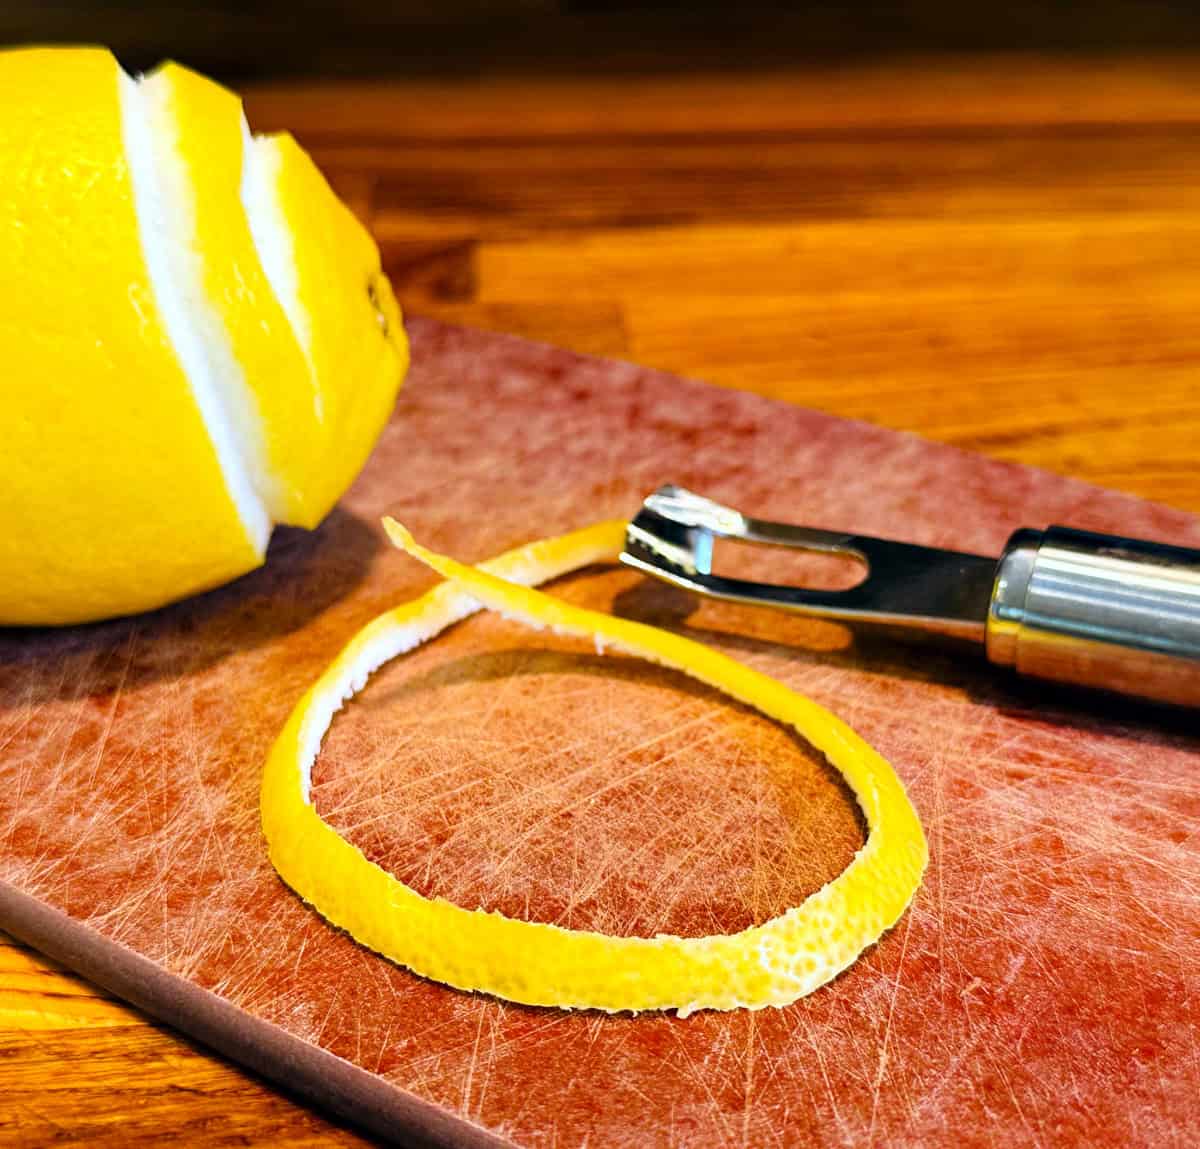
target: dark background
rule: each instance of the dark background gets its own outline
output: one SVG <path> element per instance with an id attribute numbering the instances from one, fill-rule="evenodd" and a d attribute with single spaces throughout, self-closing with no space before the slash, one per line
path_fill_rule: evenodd
<path id="1" fill-rule="evenodd" d="M 317 2 L 134 4 L 27 3 L 0 3 L 0 43 L 101 42 L 114 48 L 128 68 L 147 68 L 169 55 L 228 80 L 317 75 L 410 75 L 758 69 L 834 59 L 933 53 L 1013 52 L 1094 53 L 1181 50 L 1200 45 L 1200 3 L 1099 0 L 1093 3 L 981 3 L 977 0 L 917 0 L 911 3 L 787 4 L 654 0 L 644 3 L 606 3 L 596 0 L 351 0 L 347 3 Z"/>

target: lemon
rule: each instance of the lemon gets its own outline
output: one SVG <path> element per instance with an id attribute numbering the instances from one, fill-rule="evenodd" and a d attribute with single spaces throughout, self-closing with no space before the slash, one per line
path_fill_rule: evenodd
<path id="1" fill-rule="evenodd" d="M 315 527 L 360 470 L 390 412 L 409 359 L 400 315 L 370 237 L 290 136 L 252 137 L 235 94 L 173 63 L 135 81 L 101 48 L 0 51 L 0 353 L 5 364 L 0 388 L 5 440 L 0 458 L 0 624 L 63 624 L 143 611 L 225 582 L 261 564 L 274 523 Z"/>
<path id="2" fill-rule="evenodd" d="M 785 1006 L 831 980 L 900 918 L 919 886 L 929 855 L 920 821 L 891 765 L 834 715 L 776 681 L 701 644 L 650 626 L 571 606 L 529 587 L 593 563 L 614 560 L 622 548 L 626 524 L 615 521 L 528 545 L 472 568 L 428 551 L 392 520 L 384 520 L 391 541 L 448 579 L 422 598 L 381 615 L 355 637 L 297 706 L 271 752 L 262 780 L 261 813 L 271 859 L 284 881 L 325 916 L 367 946 L 420 974 L 464 990 L 478 990 L 526 1004 L 620 1011 L 726 1009 Z M 612 649 L 685 672 L 800 732 L 841 772 L 862 809 L 870 833 L 846 871 L 795 907 L 760 925 L 730 935 L 623 937 L 530 922 L 422 896 L 371 861 L 320 818 L 312 803 L 310 771 L 334 714 L 380 666 L 478 610 L 482 605 L 533 627 L 594 638 L 598 651 Z"/>

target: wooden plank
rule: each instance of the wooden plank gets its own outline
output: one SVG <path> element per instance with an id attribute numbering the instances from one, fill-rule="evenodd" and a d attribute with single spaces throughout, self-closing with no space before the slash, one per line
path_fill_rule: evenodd
<path id="1" fill-rule="evenodd" d="M 1059 130 L 931 128 L 927 132 L 747 133 L 591 137 L 583 134 L 568 139 L 421 143 L 405 140 L 359 145 L 317 144 L 313 154 L 331 172 L 373 173 L 376 230 L 384 240 L 434 228 L 461 229 L 488 241 L 535 239 L 559 231 L 636 230 L 682 224 L 795 224 L 801 222 L 889 220 L 901 227 L 912 218 L 971 224 L 1001 217 L 1020 223 L 1050 216 L 1056 220 L 1177 214 L 1185 218 L 1193 205 L 1200 131 L 1190 125 L 1163 129 Z"/>
<path id="2" fill-rule="evenodd" d="M 0 1097 L 0 1143 L 18 1145 L 157 1145 L 195 1142 L 231 1147 L 268 1140 L 288 1145 L 366 1145 L 361 1137 L 184 1038 L 151 1022 L 143 1013 L 119 1001 L 0 932 Z"/>
<path id="3" fill-rule="evenodd" d="M 323 142 L 552 137 L 568 139 L 584 135 L 635 137 L 673 134 L 878 131 L 884 129 L 920 132 L 944 126 L 1153 125 L 1200 123 L 1200 94 L 1195 57 L 1158 55 L 1144 59 L 1040 58 L 1035 56 L 957 57 L 830 65 L 753 74 L 723 72 L 593 77 L 473 76 L 455 80 L 284 83 L 258 86 L 247 94 L 247 112 L 259 130 L 290 129 L 309 143 Z"/>
<path id="4" fill-rule="evenodd" d="M 1127 296 L 1149 290 L 1161 296 L 1194 291 L 1200 282 L 1200 263 L 1192 253 L 1200 232 L 1200 222 L 1191 213 L 1118 213 L 1106 214 L 1054 214 L 986 219 L 922 218 L 816 221 L 800 223 L 704 225 L 699 233 L 686 228 L 606 229 L 485 244 L 477 255 L 478 296 L 487 302 L 545 298 L 553 291 L 575 300 L 621 298 L 686 300 L 695 296 L 736 301 L 752 297 L 768 306 L 771 299 L 805 294 L 824 299 L 845 294 L 873 296 L 886 305 L 924 296 L 935 300 L 958 292 L 1018 299 L 1031 290 L 1039 301 L 1049 294 L 1085 291 L 1118 307 Z M 389 232 L 380 220 L 385 243 Z"/>

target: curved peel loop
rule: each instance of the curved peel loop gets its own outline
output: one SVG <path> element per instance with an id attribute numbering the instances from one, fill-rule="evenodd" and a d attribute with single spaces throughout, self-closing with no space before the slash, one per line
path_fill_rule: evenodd
<path id="1" fill-rule="evenodd" d="M 899 919 L 919 885 L 928 851 L 917 816 L 891 766 L 839 719 L 776 681 L 692 640 L 648 626 L 568 605 L 529 587 L 583 566 L 615 558 L 622 546 L 625 525 L 615 521 L 522 547 L 473 568 L 424 550 L 397 522 L 384 521 L 392 541 L 448 579 L 426 595 L 376 618 L 355 637 L 296 707 L 268 759 L 262 786 L 262 820 L 272 862 L 286 882 L 331 921 L 364 944 L 417 973 L 464 990 L 479 990 L 527 1004 L 620 1011 L 757 1008 L 786 1005 L 832 979 Z M 373 863 L 320 819 L 311 801 L 311 769 L 333 715 L 381 665 L 483 607 L 537 628 L 594 638 L 599 649 L 614 649 L 685 673 L 793 728 L 827 756 L 853 790 L 870 827 L 867 840 L 845 871 L 794 909 L 736 934 L 704 937 L 620 937 L 519 920 L 422 896 Z"/>

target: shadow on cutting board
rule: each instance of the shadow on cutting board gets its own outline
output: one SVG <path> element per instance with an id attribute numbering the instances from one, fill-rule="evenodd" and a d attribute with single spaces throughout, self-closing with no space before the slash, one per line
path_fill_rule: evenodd
<path id="1" fill-rule="evenodd" d="M 736 655 L 766 654 L 783 650 L 803 662 L 855 668 L 874 674 L 939 685 L 962 692 L 973 703 L 1047 723 L 1101 732 L 1125 728 L 1148 740 L 1199 745 L 1194 712 L 1017 676 L 1006 669 L 990 665 L 973 646 L 959 651 L 867 633 L 855 634 L 850 628 L 824 620 L 808 619 L 771 610 L 711 603 L 665 583 L 646 579 L 621 592 L 614 600 L 613 613 L 669 629 L 702 642 L 715 643 Z"/>
<path id="2" fill-rule="evenodd" d="M 302 627 L 354 590 L 367 575 L 372 557 L 383 545 L 379 535 L 361 519 L 337 506 L 315 531 L 284 527 L 276 528 L 263 566 L 222 587 L 148 613 L 98 623 L 60 628 L 0 628 L 0 709 L 13 705 L 28 706 L 51 700 L 68 701 L 195 674 L 235 654 L 267 643 Z"/>

